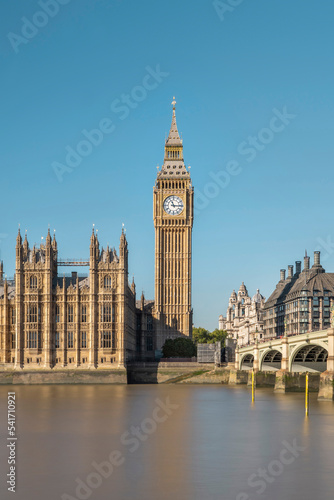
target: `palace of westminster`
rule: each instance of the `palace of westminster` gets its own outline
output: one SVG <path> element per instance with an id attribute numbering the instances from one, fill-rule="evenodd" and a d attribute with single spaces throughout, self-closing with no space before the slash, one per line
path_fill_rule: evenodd
<path id="1" fill-rule="evenodd" d="M 131 360 L 154 360 L 167 338 L 192 336 L 191 276 L 193 211 L 194 195 L 190 173 L 183 160 L 183 144 L 177 129 L 174 98 L 171 129 L 165 143 L 164 163 L 158 172 L 153 192 L 153 215 L 155 231 L 155 300 L 136 299 L 135 281 L 128 283 L 128 245 L 124 229 L 121 234 L 118 255 L 115 249 L 100 248 L 97 232 L 93 229 L 90 241 L 89 260 L 59 260 L 56 237 L 48 232 L 44 244 L 30 248 L 26 233 L 23 242 L 19 229 L 16 241 L 16 262 L 15 277 L 12 281 L 4 278 L 3 262 L 0 262 L 0 366 L 11 368 L 122 368 Z M 326 273 L 320 263 L 320 251 L 314 252 L 314 264 L 310 267 L 310 258 L 305 254 L 303 271 L 300 260 L 288 267 L 288 277 L 285 270 L 281 270 L 279 282 L 267 301 L 258 291 L 251 299 L 243 282 L 237 294 L 234 290 L 230 297 L 226 316 L 219 316 L 219 328 L 224 330 L 241 345 L 258 340 L 328 328 L 330 324 L 330 310 L 334 305 L 334 273 Z M 90 272 L 84 277 L 73 271 L 70 276 L 57 275 L 60 266 L 88 266 Z"/>
<path id="2" fill-rule="evenodd" d="M 30 249 L 26 233 L 23 242 L 19 229 L 16 241 L 16 267 L 14 280 L 4 279 L 3 263 L 0 261 L 0 363 L 2 367 L 23 368 L 99 368 L 124 367 L 127 361 L 135 359 L 154 359 L 156 350 L 160 350 L 167 338 L 192 335 L 191 272 L 193 209 L 193 189 L 189 171 L 183 160 L 183 145 L 177 129 L 174 98 L 171 129 L 165 143 L 164 163 L 158 172 L 153 192 L 154 204 L 155 248 L 155 300 L 145 300 L 143 294 L 137 302 L 135 283 L 128 283 L 128 245 L 124 229 L 121 234 L 118 255 L 115 249 L 100 249 L 97 232 L 93 229 L 90 241 L 89 259 L 85 261 L 59 260 L 56 237 L 48 232 L 44 244 Z M 59 266 L 90 266 L 87 277 L 79 277 L 78 273 L 72 272 L 71 276 L 58 276 Z"/>

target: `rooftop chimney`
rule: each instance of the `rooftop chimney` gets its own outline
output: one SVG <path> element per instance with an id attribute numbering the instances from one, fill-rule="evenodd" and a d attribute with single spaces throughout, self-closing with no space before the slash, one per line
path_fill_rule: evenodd
<path id="1" fill-rule="evenodd" d="M 281 269 L 280 272 L 280 282 L 285 281 L 285 277 L 286 271 L 285 269 Z"/>
<path id="2" fill-rule="evenodd" d="M 300 274 L 301 272 L 301 261 L 297 261 L 295 262 L 296 268 L 296 274 Z"/>
<path id="3" fill-rule="evenodd" d="M 304 263 L 304 271 L 309 270 L 310 266 L 310 257 L 307 256 L 307 252 L 305 252 Z"/>
<path id="4" fill-rule="evenodd" d="M 314 254 L 314 266 L 319 267 L 320 267 L 320 251 L 315 251 Z"/>
<path id="5" fill-rule="evenodd" d="M 293 277 L 293 265 L 289 265 L 288 268 L 288 278 L 292 279 Z"/>

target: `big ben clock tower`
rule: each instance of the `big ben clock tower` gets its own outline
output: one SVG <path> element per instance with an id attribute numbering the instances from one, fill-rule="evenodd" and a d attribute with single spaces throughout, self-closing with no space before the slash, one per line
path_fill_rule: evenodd
<path id="1" fill-rule="evenodd" d="M 179 135 L 176 122 L 175 109 L 175 97 L 172 102 L 173 112 L 171 128 L 165 144 L 164 164 L 158 172 L 154 192 L 155 259 L 155 305 L 154 312 L 157 322 L 157 348 L 161 349 L 166 339 L 184 335 L 188 337 L 192 335 L 191 277 L 192 236 L 193 216 L 193 189 L 189 171 L 185 165 L 183 157 L 183 145 Z"/>

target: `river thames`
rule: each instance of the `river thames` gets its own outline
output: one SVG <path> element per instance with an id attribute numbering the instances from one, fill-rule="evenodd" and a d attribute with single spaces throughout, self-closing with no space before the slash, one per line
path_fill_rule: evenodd
<path id="1" fill-rule="evenodd" d="M 334 492 L 334 404 L 330 402 L 317 402 L 315 393 L 310 396 L 310 417 L 304 418 L 304 394 L 274 394 L 272 390 L 257 389 L 255 405 L 251 403 L 250 391 L 244 387 L 179 385 L 114 386 L 108 385 L 8 386 L 1 386 L 1 499 L 14 498 L 18 500 L 57 500 L 61 499 L 124 500 L 251 500 L 255 499 L 286 500 L 332 500 Z M 12 391 L 16 394 L 16 494 L 9 492 L 6 475 L 8 471 L 7 393 Z"/>

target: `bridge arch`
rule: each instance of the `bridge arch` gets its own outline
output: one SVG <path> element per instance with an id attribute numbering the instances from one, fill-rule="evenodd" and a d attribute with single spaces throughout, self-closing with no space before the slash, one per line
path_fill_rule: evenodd
<path id="1" fill-rule="evenodd" d="M 259 362 L 259 369 L 260 371 L 267 370 L 278 370 L 281 368 L 282 354 L 281 350 L 278 346 L 278 348 L 268 348 L 264 350 L 261 354 Z"/>
<path id="2" fill-rule="evenodd" d="M 289 372 L 311 371 L 322 372 L 327 369 L 328 346 L 325 342 L 319 341 L 311 341 L 309 342 L 304 342 L 293 347 L 293 348 L 289 356 Z"/>
<path id="3" fill-rule="evenodd" d="M 240 370 L 249 370 L 253 368 L 254 362 L 254 356 L 252 352 L 247 352 L 249 353 L 245 353 L 240 359 Z"/>

